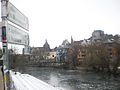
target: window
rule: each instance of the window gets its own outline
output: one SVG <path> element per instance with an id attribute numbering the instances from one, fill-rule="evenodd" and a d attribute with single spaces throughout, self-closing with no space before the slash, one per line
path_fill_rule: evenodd
<path id="1" fill-rule="evenodd" d="M 51 56 L 54 57 L 54 55 Z"/>

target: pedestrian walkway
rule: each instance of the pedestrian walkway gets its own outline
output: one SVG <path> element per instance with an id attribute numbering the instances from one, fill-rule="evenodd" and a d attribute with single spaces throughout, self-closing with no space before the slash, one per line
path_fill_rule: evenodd
<path id="1" fill-rule="evenodd" d="M 0 90 L 4 90 L 3 81 L 2 72 L 0 67 Z"/>

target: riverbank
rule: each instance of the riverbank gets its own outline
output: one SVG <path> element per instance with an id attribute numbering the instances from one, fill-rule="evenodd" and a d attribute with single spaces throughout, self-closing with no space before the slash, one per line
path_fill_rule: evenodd
<path id="1" fill-rule="evenodd" d="M 28 74 L 22 74 L 18 72 L 16 72 L 10 71 L 11 79 L 12 84 L 11 82 L 12 86 L 12 90 L 59 90 L 54 87 L 36 78 Z"/>

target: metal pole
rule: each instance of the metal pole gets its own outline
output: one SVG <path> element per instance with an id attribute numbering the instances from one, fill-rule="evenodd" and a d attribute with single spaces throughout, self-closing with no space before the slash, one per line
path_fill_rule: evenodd
<path id="1" fill-rule="evenodd" d="M 5 90 L 10 90 L 10 80 L 9 69 L 9 65 L 8 52 L 7 38 L 7 32 L 6 34 L 7 26 L 7 10 L 8 0 L 1 0 L 1 11 L 2 25 L 2 39 L 3 53 L 3 65 L 4 75 L 4 79 L 5 85 L 4 83 L 5 87 Z"/>

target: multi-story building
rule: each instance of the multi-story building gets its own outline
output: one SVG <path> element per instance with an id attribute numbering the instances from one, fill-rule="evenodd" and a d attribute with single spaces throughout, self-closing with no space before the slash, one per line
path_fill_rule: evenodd
<path id="1" fill-rule="evenodd" d="M 115 42 L 119 43 L 120 41 L 120 36 L 118 35 L 113 36 L 113 35 L 104 34 L 104 31 L 100 30 L 96 30 L 92 33 L 92 37 L 91 38 L 79 41 L 76 41 L 72 42 L 75 47 L 79 47 L 76 49 L 78 49 L 77 54 L 77 61 L 80 63 L 82 63 L 86 58 L 88 54 L 87 51 L 88 49 L 86 48 L 90 46 L 89 45 L 93 44 L 93 43 L 97 45 L 104 44 L 104 47 L 106 47 L 108 51 L 108 56 L 110 60 L 112 60 L 114 56 L 114 54 L 116 50 L 115 46 Z"/>
<path id="2" fill-rule="evenodd" d="M 104 40 L 104 31 L 100 30 L 94 30 L 94 32 L 92 34 L 92 42 L 100 42 Z"/>
<path id="3" fill-rule="evenodd" d="M 39 59 L 46 59 L 48 54 L 51 50 L 49 45 L 46 39 L 45 45 L 44 43 L 43 47 L 31 47 L 31 54 L 33 55 L 37 55 L 41 58 Z"/>
<path id="4" fill-rule="evenodd" d="M 57 46 L 56 53 L 56 62 L 67 62 L 68 58 L 67 60 L 68 56 L 67 58 L 67 52 L 70 47 L 70 42 L 69 44 L 68 40 L 64 40 L 62 44 L 62 46 L 61 44 L 58 48 Z"/>

